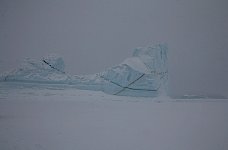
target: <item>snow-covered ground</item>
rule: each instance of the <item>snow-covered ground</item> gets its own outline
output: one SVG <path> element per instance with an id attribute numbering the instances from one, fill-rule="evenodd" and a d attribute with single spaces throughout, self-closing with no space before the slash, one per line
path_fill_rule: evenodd
<path id="1" fill-rule="evenodd" d="M 108 95 L 101 92 L 77 90 L 72 87 L 61 85 L 39 85 L 15 83 L 1 83 L 0 84 L 0 149 L 3 150 L 228 150 L 228 99 L 170 99 L 166 97 L 152 98 L 129 97 Z"/>

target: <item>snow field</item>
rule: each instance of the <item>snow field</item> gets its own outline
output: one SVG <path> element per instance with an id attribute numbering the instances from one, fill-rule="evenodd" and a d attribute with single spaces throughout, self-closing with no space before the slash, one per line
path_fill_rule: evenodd
<path id="1" fill-rule="evenodd" d="M 0 87 L 0 149 L 3 150 L 101 150 L 216 150 L 228 150 L 228 100 L 205 99 L 187 100 L 176 100 L 165 97 L 155 98 L 140 98 L 108 95 L 101 92 L 87 91 L 77 90 L 73 88 L 57 87 L 42 87 L 32 86 L 22 87 L 18 85 L 13 88 L 5 85 Z"/>

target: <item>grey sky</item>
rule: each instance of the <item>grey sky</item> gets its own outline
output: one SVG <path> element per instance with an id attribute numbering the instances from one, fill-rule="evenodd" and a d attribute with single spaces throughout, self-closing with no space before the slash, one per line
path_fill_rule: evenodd
<path id="1" fill-rule="evenodd" d="M 0 69 L 3 70 L 14 67 L 22 60 L 27 57 L 38 59 L 50 53 L 57 53 L 63 56 L 65 60 L 68 72 L 75 74 L 85 74 L 98 72 L 106 68 L 119 63 L 125 58 L 130 56 L 134 48 L 149 45 L 160 42 L 168 44 L 169 52 L 170 91 L 173 95 L 189 93 L 196 94 L 215 94 L 228 96 L 228 8 L 228 0 L 113 0 L 19 0 L 0 0 Z"/>

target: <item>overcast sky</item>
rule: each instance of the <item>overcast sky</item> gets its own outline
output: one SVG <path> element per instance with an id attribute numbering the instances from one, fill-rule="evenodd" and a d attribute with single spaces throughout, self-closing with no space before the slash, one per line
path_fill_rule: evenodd
<path id="1" fill-rule="evenodd" d="M 228 0 L 0 0 L 0 70 L 3 71 L 16 66 L 19 62 L 28 57 L 38 59 L 50 53 L 56 53 L 63 56 L 66 63 L 67 71 L 73 74 L 87 74 L 99 72 L 106 68 L 119 63 L 127 57 L 131 56 L 133 50 L 137 47 L 147 46 L 161 42 L 168 44 L 169 52 L 169 61 L 170 91 L 172 95 L 189 93 L 194 94 L 215 94 L 228 96 Z"/>

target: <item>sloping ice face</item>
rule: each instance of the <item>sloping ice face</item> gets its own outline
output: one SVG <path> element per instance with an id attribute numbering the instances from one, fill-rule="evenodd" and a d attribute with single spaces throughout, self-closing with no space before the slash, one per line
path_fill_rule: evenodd
<path id="1" fill-rule="evenodd" d="M 90 90 L 102 91 L 106 93 L 115 95 L 136 96 L 155 97 L 161 95 L 165 95 L 167 90 L 168 75 L 167 60 L 167 45 L 158 44 L 153 46 L 144 48 L 138 48 L 134 50 L 132 57 L 128 58 L 120 64 L 107 69 L 102 72 L 92 75 L 78 76 L 80 75 L 70 75 L 64 72 L 64 66 L 65 68 L 64 62 L 62 58 L 54 55 L 50 55 L 38 61 L 27 59 L 25 61 L 18 69 L 0 75 L 0 80 L 3 82 L 25 82 L 29 83 L 46 84 L 60 84 L 69 85 L 79 89 Z"/>

